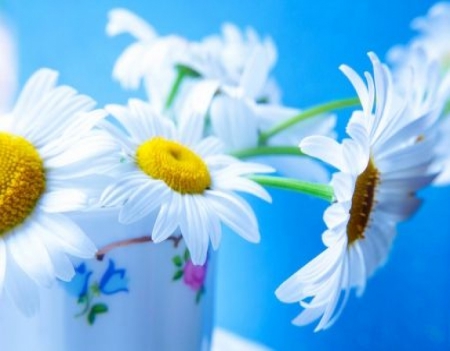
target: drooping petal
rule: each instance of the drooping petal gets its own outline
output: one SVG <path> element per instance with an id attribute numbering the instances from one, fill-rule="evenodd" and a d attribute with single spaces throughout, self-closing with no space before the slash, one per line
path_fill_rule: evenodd
<path id="1" fill-rule="evenodd" d="M 149 41 L 155 38 L 157 35 L 154 29 L 145 21 L 135 14 L 128 10 L 121 8 L 116 8 L 111 10 L 108 14 L 108 22 L 106 30 L 107 34 L 111 36 L 115 36 L 124 33 L 129 33 L 137 39 L 143 41 Z"/>

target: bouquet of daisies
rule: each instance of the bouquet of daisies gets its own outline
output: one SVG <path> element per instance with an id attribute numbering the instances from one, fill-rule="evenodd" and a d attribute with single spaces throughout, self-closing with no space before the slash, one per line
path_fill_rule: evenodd
<path id="1" fill-rule="evenodd" d="M 361 75 L 345 65 L 339 67 L 354 87 L 356 97 L 328 102 L 306 109 L 285 106 L 281 103 L 280 88 L 271 74 L 277 59 L 276 46 L 270 38 L 261 38 L 251 27 L 243 32 L 231 24 L 224 24 L 221 33 L 194 43 L 178 35 L 161 36 L 143 19 L 125 9 L 115 9 L 110 12 L 106 30 L 109 35 L 129 34 L 135 39 L 117 59 L 112 75 L 124 89 L 134 90 L 144 87 L 146 99 L 131 98 L 126 105 L 111 104 L 97 109 L 93 100 L 70 87 L 57 84 L 57 72 L 41 68 L 25 84 L 14 106 L 0 117 L 0 290 L 10 296 L 25 313 L 33 313 L 38 307 L 37 286 L 49 286 L 57 279 L 69 281 L 75 273 L 70 257 L 93 258 L 98 250 L 80 228 L 66 216 L 66 212 L 110 207 L 119 208 L 119 221 L 128 225 L 154 213 L 156 217 L 150 240 L 159 243 L 179 234 L 185 242 L 194 265 L 204 265 L 209 248 L 219 249 L 223 225 L 250 242 L 258 242 L 260 238 L 257 216 L 243 193 L 271 202 L 267 187 L 276 187 L 318 197 L 330 203 L 323 216 L 327 228 L 322 235 L 325 250 L 286 280 L 275 293 L 283 302 L 299 302 L 303 310 L 293 323 L 303 325 L 318 320 L 317 331 L 330 327 L 339 316 L 353 288 L 361 295 L 369 277 L 386 261 L 398 224 L 413 215 L 422 203 L 416 192 L 433 182 L 444 184 L 449 182 L 450 159 L 445 134 L 450 125 L 447 120 L 449 95 L 448 53 L 450 49 L 442 34 L 450 27 L 450 6 L 438 3 L 428 15 L 413 22 L 421 34 L 407 46 L 393 48 L 389 55 L 390 65 L 381 62 L 375 53 L 369 53 L 372 70 Z M 346 130 L 348 138 L 336 141 L 334 112 L 342 108 L 353 108 Z M 337 170 L 330 177 L 325 163 Z M 0 88 L 13 84 L 1 81 Z"/>

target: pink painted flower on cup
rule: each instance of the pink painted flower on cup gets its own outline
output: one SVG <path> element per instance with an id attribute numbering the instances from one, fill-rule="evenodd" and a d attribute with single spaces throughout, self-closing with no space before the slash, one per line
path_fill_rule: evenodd
<path id="1" fill-rule="evenodd" d="M 200 266 L 202 265 L 194 265 L 190 259 L 185 263 L 184 270 L 183 279 L 184 283 L 196 291 L 202 289 L 206 276 L 207 265 Z"/>

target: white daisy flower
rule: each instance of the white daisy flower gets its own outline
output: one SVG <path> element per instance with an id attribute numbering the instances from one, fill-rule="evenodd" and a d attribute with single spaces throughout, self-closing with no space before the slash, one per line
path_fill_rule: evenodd
<path id="1" fill-rule="evenodd" d="M 436 185 L 445 185 L 450 183 L 450 162 L 449 143 L 448 136 L 450 132 L 450 125 L 448 112 L 444 112 L 449 101 L 450 95 L 450 74 L 443 75 L 439 61 L 430 57 L 422 48 L 418 47 L 414 49 L 410 49 L 405 61 L 399 62 L 394 66 L 394 75 L 395 87 L 403 99 L 408 99 L 408 103 L 417 115 L 432 110 L 443 112 L 440 120 L 436 127 L 437 131 L 432 131 L 439 134 L 436 152 L 435 167 L 440 173 L 433 183 Z"/>
<path id="2" fill-rule="evenodd" d="M 1 72 L 0 77 L 0 113 L 3 113 L 8 110 L 11 101 L 16 88 L 17 80 L 17 67 L 16 48 L 9 29 L 5 24 L 6 22 L 2 16 L 0 15 L 0 71 Z"/>
<path id="3" fill-rule="evenodd" d="M 448 109 L 450 101 L 450 43 L 448 39 L 448 34 L 450 30 L 450 4 L 441 2 L 434 5 L 425 17 L 416 18 L 412 23 L 412 27 L 418 31 L 418 35 L 406 46 L 396 46 L 389 51 L 388 57 L 393 64 L 396 83 L 402 93 L 406 92 L 421 107 L 427 108 L 425 101 L 430 101 L 434 104 L 439 103 L 447 105 L 439 125 L 440 140 L 438 148 L 438 157 L 436 161 L 436 168 L 441 170 L 440 175 L 434 181 L 434 185 L 450 185 L 450 160 L 448 135 L 450 131 L 450 126 Z"/>
<path id="4" fill-rule="evenodd" d="M 154 211 L 158 213 L 152 232 L 153 242 L 161 242 L 179 230 L 183 236 L 195 264 L 204 264 L 210 240 L 214 249 L 218 248 L 221 237 L 221 222 L 251 242 L 258 242 L 260 237 L 257 221 L 252 209 L 235 191 L 249 193 L 270 202 L 270 196 L 262 187 L 245 177 L 250 174 L 273 171 L 269 167 L 257 164 L 241 162 L 234 158 L 222 154 L 222 146 L 218 139 L 213 137 L 203 138 L 204 119 L 193 116 L 181 120 L 178 129 L 170 119 L 160 116 L 150 104 L 137 100 L 130 100 L 128 107 L 110 105 L 106 107 L 128 133 L 126 134 L 111 124 L 102 124 L 120 141 L 123 148 L 123 163 L 124 172 L 115 183 L 106 188 L 100 200 L 101 206 L 122 206 L 119 216 L 119 222 L 128 223 L 136 221 Z"/>
<path id="5" fill-rule="evenodd" d="M 436 141 L 431 132 L 440 112 L 433 109 L 417 112 L 408 100 L 398 95 L 389 71 L 372 52 L 370 56 L 373 66 L 373 77 L 366 72 L 367 85 L 353 70 L 346 66 L 341 67 L 353 85 L 360 99 L 363 111 L 355 111 L 347 127 L 347 132 L 351 138 L 339 143 L 329 138 L 316 136 L 305 138 L 300 144 L 302 151 L 324 161 L 337 168 L 338 172 L 333 175 L 331 183 L 335 193 L 335 202 L 324 212 L 324 220 L 328 228 L 323 234 L 322 239 L 327 249 L 320 254 L 283 283 L 276 291 L 278 298 L 285 302 L 299 302 L 304 309 L 292 323 L 303 326 L 320 318 L 316 331 L 328 328 L 335 322 L 346 303 L 351 288 L 357 288 L 357 293 L 362 295 L 367 279 L 386 261 L 396 230 L 396 224 L 410 217 L 417 209 L 421 202 L 416 195 L 417 191 L 430 183 L 436 175 L 432 171 L 434 151 Z"/>
<path id="6" fill-rule="evenodd" d="M 203 79 L 218 80 L 223 87 L 240 87 L 241 93 L 255 100 L 261 100 L 274 103 L 279 102 L 279 93 L 276 83 L 268 77 L 277 60 L 277 50 L 271 38 L 261 39 L 254 29 L 249 27 L 242 33 L 237 26 L 226 22 L 222 27 L 222 35 L 212 35 L 197 43 L 190 43 L 189 54 L 182 58 L 182 63 L 200 74 Z"/>
<path id="7" fill-rule="evenodd" d="M 450 67 L 450 43 L 448 39 L 448 34 L 450 31 L 450 3 L 440 2 L 430 8 L 427 16 L 416 18 L 412 23 L 412 28 L 418 31 L 418 35 L 406 46 L 397 46 L 391 49 L 388 55 L 391 62 L 405 61 L 409 55 L 409 51 L 420 48 L 425 51 L 430 58 L 438 60 L 445 71 Z"/>
<path id="8" fill-rule="evenodd" d="M 75 90 L 67 86 L 56 86 L 57 73 L 47 69 L 41 69 L 34 74 L 25 85 L 12 112 L 5 116 L 0 116 L 0 293 L 5 292 L 26 315 L 35 312 L 38 306 L 38 286 L 49 287 L 58 278 L 68 282 L 74 274 L 74 269 L 68 257 L 91 258 L 97 250 L 79 227 L 61 213 L 69 211 L 80 210 L 87 206 L 89 198 L 77 185 L 81 177 L 85 177 L 91 170 L 105 171 L 101 163 L 95 163 L 97 157 L 111 152 L 114 144 L 107 145 L 98 133 L 85 134 L 106 114 L 100 110 L 89 112 L 96 105 L 89 97 L 77 94 Z"/>
<path id="9" fill-rule="evenodd" d="M 129 89 L 137 89 L 140 85 L 143 78 L 151 103 L 162 112 L 166 100 L 172 85 L 176 77 L 176 72 L 175 65 L 186 55 L 187 41 L 180 37 L 175 35 L 167 36 L 159 36 L 150 24 L 130 11 L 121 8 L 117 8 L 110 11 L 108 15 L 109 19 L 106 30 L 108 35 L 113 36 L 125 33 L 132 35 L 137 41 L 127 47 L 117 60 L 113 69 L 113 77 L 121 83 L 122 87 Z"/>

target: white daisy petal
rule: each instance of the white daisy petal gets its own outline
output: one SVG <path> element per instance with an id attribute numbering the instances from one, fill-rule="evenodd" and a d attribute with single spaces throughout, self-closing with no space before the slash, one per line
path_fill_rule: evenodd
<path id="1" fill-rule="evenodd" d="M 105 130 L 113 137 L 116 142 L 120 143 L 120 145 L 124 151 L 128 154 L 132 154 L 136 147 L 137 146 L 135 142 L 126 135 L 118 127 L 114 125 L 110 122 L 104 120 L 100 122 L 99 121 L 98 126 L 104 130 Z"/>
<path id="2" fill-rule="evenodd" d="M 119 221 L 122 223 L 132 223 L 146 216 L 167 200 L 169 193 L 167 186 L 162 182 L 148 181 L 148 182 L 137 188 L 129 197 L 120 212 L 119 217 Z"/>
<path id="3" fill-rule="evenodd" d="M 88 198 L 86 194 L 80 190 L 74 189 L 63 189 L 49 192 L 42 197 L 40 204 L 41 207 L 44 211 L 53 213 L 58 212 L 64 212 L 80 210 L 86 207 L 88 202 Z"/>
<path id="4" fill-rule="evenodd" d="M 5 277 L 7 268 L 6 246 L 6 245 L 3 239 L 0 239 L 0 296 L 2 295 L 4 288 Z"/>
<path id="5" fill-rule="evenodd" d="M 200 155 L 200 156 L 205 158 L 209 156 L 215 155 L 224 151 L 224 146 L 222 142 L 217 138 L 213 137 L 206 137 L 193 147 L 193 150 Z"/>
<path id="6" fill-rule="evenodd" d="M 271 173 L 275 171 L 272 167 L 265 165 L 257 163 L 245 162 L 235 162 L 237 159 L 227 158 L 224 163 L 225 163 L 224 167 L 220 169 L 220 177 L 226 178 L 230 178 L 238 176 L 242 176 L 261 173 Z M 214 162 L 217 155 L 212 157 L 208 157 L 207 161 L 209 165 Z"/>
<path id="7" fill-rule="evenodd" d="M 34 74 L 28 81 L 19 96 L 12 114 L 16 116 L 22 116 L 15 130 L 20 130 L 20 126 L 26 126 L 32 123 L 28 113 L 33 107 L 39 103 L 42 97 L 54 88 L 59 74 L 55 71 L 47 69 L 41 69 Z"/>
<path id="8" fill-rule="evenodd" d="M 219 177 L 213 180 L 213 189 L 221 189 L 225 190 L 245 192 L 251 194 L 260 198 L 270 203 L 272 200 L 270 195 L 263 187 L 256 183 L 248 179 L 238 177 L 231 179 L 224 179 L 224 177 Z"/>
<path id="9" fill-rule="evenodd" d="M 201 265 L 205 263 L 209 244 L 209 238 L 207 230 L 206 220 L 207 216 L 202 206 L 196 204 L 197 196 L 187 195 L 182 197 L 183 207 L 185 210 L 184 216 L 181 216 L 180 221 L 180 229 L 185 240 L 188 248 L 189 249 L 192 262 L 197 265 Z"/>
<path id="10" fill-rule="evenodd" d="M 259 242 L 260 236 L 255 215 L 247 204 L 237 196 L 232 196 L 228 193 L 210 190 L 206 192 L 205 196 L 217 212 L 223 222 L 234 231 L 245 239 L 251 242 Z"/>
<path id="11" fill-rule="evenodd" d="M 124 89 L 135 89 L 139 88 L 144 72 L 142 58 L 146 55 L 147 47 L 144 43 L 138 42 L 130 45 L 120 56 L 117 60 L 113 68 L 112 77 L 119 82 Z"/>
<path id="12" fill-rule="evenodd" d="M 53 267 L 45 247 L 34 231 L 39 229 L 32 224 L 24 224 L 20 231 L 18 231 L 6 239 L 6 244 L 12 257 L 21 269 L 38 284 L 49 288 L 53 282 L 55 274 L 54 275 Z M 30 247 L 34 248 L 30 251 Z"/>
<path id="13" fill-rule="evenodd" d="M 137 187 L 141 186 L 146 183 L 148 179 L 140 172 L 136 170 L 135 172 L 130 173 L 121 175 L 121 177 L 119 181 L 108 186 L 103 192 L 99 202 L 101 206 L 116 206 L 122 204 L 134 190 Z"/>
<path id="14" fill-rule="evenodd" d="M 109 36 L 115 36 L 124 33 L 128 33 L 132 35 L 139 40 L 146 41 L 154 39 L 156 35 L 155 31 L 150 25 L 135 14 L 128 10 L 121 8 L 116 8 L 111 10 L 108 14 L 108 22 L 107 26 L 106 31 Z"/>
<path id="15" fill-rule="evenodd" d="M 224 95 L 216 96 L 211 105 L 210 116 L 211 114 L 211 124 L 215 135 L 221 139 L 229 150 L 234 150 L 243 149 L 257 145 L 258 137 L 258 123 L 255 115 L 249 106 L 241 99 Z"/>
<path id="16" fill-rule="evenodd" d="M 371 101 L 369 95 L 368 90 L 364 82 L 356 72 L 351 68 L 345 65 L 341 65 L 339 68 L 347 77 L 353 85 L 359 98 L 364 110 L 368 115 L 372 110 Z"/>
<path id="17" fill-rule="evenodd" d="M 334 195 L 338 202 L 350 201 L 352 197 L 354 188 L 354 177 L 350 176 L 347 174 L 340 172 L 333 174 L 332 179 L 330 183 L 334 190 Z"/>
<path id="18" fill-rule="evenodd" d="M 57 138 L 63 137 L 63 131 L 67 128 L 72 116 L 89 111 L 95 106 L 95 102 L 89 97 L 82 95 L 78 95 L 74 89 L 64 86 L 56 88 L 40 99 L 42 100 L 28 112 L 28 116 L 33 119 L 33 123 L 24 128 L 25 136 L 39 148 L 46 143 Z"/>
<path id="19" fill-rule="evenodd" d="M 343 208 L 340 203 L 335 203 L 330 206 L 325 210 L 323 218 L 328 228 L 333 229 L 339 225 L 343 222 L 347 223 L 348 219 L 348 213 L 346 214 L 344 209 Z"/>
<path id="20" fill-rule="evenodd" d="M 260 93 L 264 86 L 267 80 L 271 67 L 271 63 L 267 53 L 266 48 L 262 46 L 256 46 L 250 56 L 245 65 L 240 81 L 240 85 L 245 92 L 247 96 L 255 98 Z"/>
<path id="21" fill-rule="evenodd" d="M 46 228 L 45 235 L 50 236 L 50 240 L 56 241 L 68 254 L 82 258 L 92 258 L 95 254 L 97 250 L 92 242 L 81 230 L 76 224 L 66 217 L 58 214 L 54 214 L 50 215 L 42 216 L 37 220 Z"/>
<path id="22" fill-rule="evenodd" d="M 75 271 L 72 263 L 66 254 L 61 251 L 58 244 L 58 240 L 53 239 L 51 236 L 43 234 L 41 230 L 40 234 L 40 238 L 43 242 L 47 250 L 50 259 L 52 263 L 55 275 L 59 279 L 67 282 L 71 280 L 75 274 Z"/>
<path id="23" fill-rule="evenodd" d="M 38 311 L 40 303 L 39 302 L 39 296 L 37 287 L 31 278 L 28 277 L 16 263 L 7 247 L 6 251 L 7 269 L 4 287 L 7 295 L 26 316 L 32 316 Z"/>
<path id="24" fill-rule="evenodd" d="M 142 130 L 140 129 L 141 125 L 136 125 L 135 123 L 131 123 L 135 120 L 130 110 L 123 106 L 117 105 L 108 105 L 104 108 L 123 126 L 127 126 L 127 131 L 130 133 L 131 137 L 139 142 L 142 142 L 146 140 L 145 137 L 142 137 Z"/>
<path id="25" fill-rule="evenodd" d="M 211 240 L 212 248 L 216 251 L 220 245 L 222 233 L 222 229 L 219 217 L 217 216 L 215 212 L 210 210 L 208 206 L 208 202 L 202 197 L 196 197 L 196 201 L 199 207 L 202 207 L 203 216 L 207 226 L 207 231 Z"/>
<path id="26" fill-rule="evenodd" d="M 284 282 L 278 288 L 275 293 L 280 300 L 284 302 L 296 302 L 308 296 L 304 294 L 304 288 L 309 285 L 311 281 L 318 280 L 327 280 L 334 272 L 334 271 L 340 264 L 339 255 L 343 248 L 338 245 L 334 245 L 333 247 L 328 248 L 306 265 L 299 270 Z"/>
<path id="27" fill-rule="evenodd" d="M 292 323 L 298 326 L 304 326 L 309 324 L 313 322 L 319 318 L 323 313 L 323 307 L 318 307 L 314 308 L 309 308 L 305 310 L 292 320 Z"/>
<path id="28" fill-rule="evenodd" d="M 152 237 L 153 241 L 157 243 L 167 239 L 169 237 L 175 232 L 179 225 L 180 217 L 185 215 L 182 200 L 182 196 L 176 193 L 171 193 L 173 194 L 168 195 L 168 200 L 162 204 L 155 222 L 152 233 Z"/>
<path id="29" fill-rule="evenodd" d="M 211 102 L 219 87 L 219 83 L 214 80 L 205 80 L 193 86 L 188 94 L 185 98 L 184 104 L 181 108 L 178 119 L 178 123 L 181 137 L 180 141 L 187 145 L 191 146 L 196 144 L 203 138 L 205 121 L 208 110 L 210 106 Z"/>
<path id="30" fill-rule="evenodd" d="M 366 283 L 366 277 L 371 275 L 368 272 L 364 258 L 365 257 L 363 251 L 358 243 L 356 243 L 353 248 L 350 259 L 349 263 L 350 267 L 355 267 L 352 278 L 350 282 L 351 286 L 357 286 L 357 290 L 356 293 L 358 297 L 362 296 L 365 289 Z"/>
<path id="31" fill-rule="evenodd" d="M 335 167 L 335 168 L 343 170 L 344 166 L 343 151 L 341 145 L 334 140 L 330 138 L 321 136 L 312 136 L 303 139 L 300 143 L 299 146 L 302 152 L 311 156 L 319 159 Z"/>

